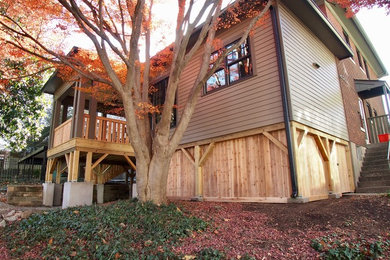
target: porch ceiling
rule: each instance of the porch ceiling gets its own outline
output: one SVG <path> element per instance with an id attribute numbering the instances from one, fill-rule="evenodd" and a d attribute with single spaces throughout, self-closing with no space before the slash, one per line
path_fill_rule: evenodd
<path id="1" fill-rule="evenodd" d="M 356 91 L 358 94 L 362 99 L 367 99 L 379 96 L 384 95 L 386 89 L 389 95 L 390 91 L 388 84 L 385 82 L 387 81 L 375 80 L 355 80 L 355 87 Z"/>

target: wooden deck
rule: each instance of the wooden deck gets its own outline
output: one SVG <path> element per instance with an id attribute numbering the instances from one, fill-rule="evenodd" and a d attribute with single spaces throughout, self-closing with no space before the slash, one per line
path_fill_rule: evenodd
<path id="1" fill-rule="evenodd" d="M 83 115 L 82 130 L 78 137 L 72 137 L 73 121 L 72 117 L 54 129 L 53 144 L 47 153 L 48 159 L 47 164 L 46 179 L 47 183 L 53 181 L 53 172 L 58 171 L 57 178 L 62 172 L 67 172 L 68 177 L 68 181 L 77 181 L 81 170 L 85 182 L 103 183 L 119 174 L 127 171 L 126 169 L 131 168 L 135 170 L 135 164 L 131 159 L 134 155 L 134 150 L 130 144 L 126 131 L 126 121 L 103 117 L 96 117 L 91 125 L 91 119 L 89 115 Z M 94 126 L 93 132 L 89 127 Z M 60 179 L 56 179 L 55 182 L 59 183 Z"/>

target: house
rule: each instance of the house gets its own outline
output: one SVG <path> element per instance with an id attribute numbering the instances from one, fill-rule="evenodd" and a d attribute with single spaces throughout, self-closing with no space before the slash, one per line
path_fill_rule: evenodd
<path id="1" fill-rule="evenodd" d="M 215 201 L 304 202 L 340 196 L 346 192 L 353 192 L 366 140 L 373 141 L 373 137 L 365 138 L 365 133 L 372 133 L 366 128 L 362 129 L 360 122 L 370 108 L 379 116 L 385 115 L 381 98 L 375 97 L 388 93 L 388 87 L 384 82 L 375 80 L 387 73 L 356 19 L 346 19 L 343 12 L 338 7 L 323 1 L 299 0 L 277 0 L 265 20 L 245 42 L 225 59 L 225 70 L 220 69 L 207 81 L 187 130 L 178 149 L 172 159 L 168 180 L 167 195 L 171 198 L 185 199 L 196 198 Z M 104 106 L 91 96 L 79 90 L 83 80 L 65 81 L 54 75 L 45 85 L 44 91 L 54 95 L 54 109 L 44 192 L 44 205 L 52 205 L 53 199 L 61 188 L 61 174 L 68 178 L 63 185 L 63 207 L 92 203 L 93 185 L 101 195 L 105 182 L 129 169 L 136 169 L 133 150 L 129 144 L 124 120 L 105 113 Z M 183 72 L 177 95 L 177 109 L 175 117 L 179 117 L 196 74 L 201 54 L 200 50 Z M 244 21 L 226 30 L 219 31 L 217 36 L 229 45 L 239 38 L 248 21 Z M 157 89 L 164 91 L 165 78 L 155 84 Z M 57 175 L 54 181 L 53 172 Z"/>

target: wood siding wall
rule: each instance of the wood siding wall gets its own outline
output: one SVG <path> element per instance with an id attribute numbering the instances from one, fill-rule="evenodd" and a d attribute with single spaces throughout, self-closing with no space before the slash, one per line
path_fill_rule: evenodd
<path id="1" fill-rule="evenodd" d="M 289 88 L 292 119 L 296 121 L 341 138 L 348 140 L 348 135 L 346 121 L 338 76 L 335 57 L 317 37 L 295 16 L 285 7 L 281 3 L 279 11 L 281 27 L 286 63 Z M 314 62 L 321 66 L 315 69 Z"/>
<path id="2" fill-rule="evenodd" d="M 328 198 L 329 191 L 335 194 L 340 194 L 346 192 L 353 192 L 355 188 L 354 183 L 350 150 L 348 142 L 322 132 L 316 130 L 298 123 L 293 122 L 293 139 L 294 145 L 299 195 L 313 200 Z"/>
<path id="3" fill-rule="evenodd" d="M 283 122 L 283 112 L 281 100 L 279 78 L 274 39 L 271 21 L 269 15 L 264 24 L 258 27 L 250 38 L 252 58 L 254 69 L 254 75 L 249 78 L 225 88 L 200 97 L 193 116 L 182 140 L 182 144 L 209 138 L 228 134 L 273 124 Z M 185 69 L 180 80 L 179 90 L 177 98 L 178 102 L 178 116 L 182 112 L 191 88 L 194 82 L 200 66 L 202 53 L 200 50 Z M 229 29 L 217 36 L 225 44 L 232 42 L 240 37 L 247 25 L 246 21 Z"/>
<path id="4" fill-rule="evenodd" d="M 287 153 L 280 148 L 266 136 L 263 134 L 259 134 L 250 136 L 217 142 L 207 157 L 202 168 L 203 178 L 202 184 L 203 188 L 203 196 L 204 200 L 241 201 L 280 202 L 286 203 L 291 193 L 291 186 Z M 168 180 L 167 196 L 171 197 L 182 198 L 190 198 L 195 196 L 196 175 L 194 166 L 190 160 L 184 155 L 183 151 L 178 150 L 171 161 L 171 168 Z M 286 147 L 286 137 L 284 128 L 279 130 L 267 132 L 282 143 Z M 200 154 L 203 155 L 208 147 L 208 145 L 200 145 Z M 194 148 L 187 148 L 187 152 L 194 158 Z"/>

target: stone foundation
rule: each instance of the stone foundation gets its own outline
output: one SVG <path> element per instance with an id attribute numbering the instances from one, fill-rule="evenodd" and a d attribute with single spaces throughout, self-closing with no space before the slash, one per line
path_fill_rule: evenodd
<path id="1" fill-rule="evenodd" d="M 8 185 L 7 188 L 7 203 L 12 205 L 19 206 L 31 206 L 35 207 L 38 206 L 42 206 L 43 198 L 43 188 L 41 184 L 36 184 L 38 185 Z"/>

